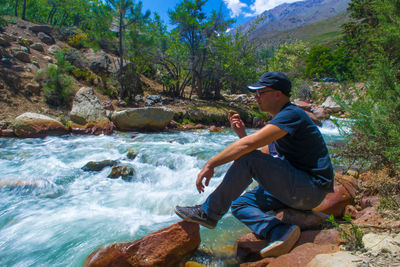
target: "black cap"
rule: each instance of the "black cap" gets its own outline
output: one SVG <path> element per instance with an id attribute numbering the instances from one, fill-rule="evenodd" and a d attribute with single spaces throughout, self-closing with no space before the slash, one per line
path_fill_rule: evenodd
<path id="1" fill-rule="evenodd" d="M 280 72 L 268 72 L 263 74 L 260 78 L 255 84 L 249 85 L 247 86 L 249 90 L 253 91 L 255 90 L 259 90 L 268 87 L 273 89 L 282 91 L 285 95 L 290 96 L 291 90 L 291 83 L 287 76 L 284 74 Z"/>

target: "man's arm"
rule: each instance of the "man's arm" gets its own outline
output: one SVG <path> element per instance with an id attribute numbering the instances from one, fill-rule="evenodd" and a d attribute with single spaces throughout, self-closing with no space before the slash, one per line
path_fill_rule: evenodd
<path id="1" fill-rule="evenodd" d="M 287 134 L 286 131 L 272 124 L 268 124 L 258 131 L 250 135 L 244 137 L 236 141 L 230 145 L 221 152 L 208 161 L 198 175 L 196 182 L 196 186 L 199 192 L 199 193 L 204 192 L 204 186 L 202 182 L 205 177 L 205 186 L 208 186 L 210 180 L 213 175 L 215 167 L 222 165 L 226 163 L 237 159 L 244 155 L 270 143 L 281 138 Z"/>

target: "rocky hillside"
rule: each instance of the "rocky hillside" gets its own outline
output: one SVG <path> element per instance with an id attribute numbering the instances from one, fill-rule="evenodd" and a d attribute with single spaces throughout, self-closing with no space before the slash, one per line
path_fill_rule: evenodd
<path id="1" fill-rule="evenodd" d="M 291 3 L 291 4 L 285 3 L 265 12 L 253 19 L 237 28 L 236 30 L 243 32 L 249 31 L 251 25 L 257 20 L 261 20 L 257 25 L 254 31 L 251 32 L 250 39 L 258 39 L 258 37 L 266 35 L 268 33 L 286 31 L 314 23 L 337 15 L 346 11 L 349 1 L 350 0 L 308 0 Z"/>

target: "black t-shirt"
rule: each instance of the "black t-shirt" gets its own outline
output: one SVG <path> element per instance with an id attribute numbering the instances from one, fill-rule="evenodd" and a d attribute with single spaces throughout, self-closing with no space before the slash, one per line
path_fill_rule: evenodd
<path id="1" fill-rule="evenodd" d="M 313 177 L 312 181 L 316 184 L 332 192 L 333 192 L 333 184 L 334 174 L 332 165 L 326 145 L 321 133 L 316 125 L 304 111 L 292 103 L 287 103 L 281 110 L 269 123 L 274 125 L 288 132 L 284 137 L 274 142 L 277 152 L 292 164 L 296 168 L 308 173 Z"/>

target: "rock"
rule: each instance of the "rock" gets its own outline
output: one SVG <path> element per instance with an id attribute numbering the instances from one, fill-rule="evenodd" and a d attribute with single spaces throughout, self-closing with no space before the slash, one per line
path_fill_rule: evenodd
<path id="1" fill-rule="evenodd" d="M 25 85 L 25 90 L 31 92 L 33 94 L 39 95 L 40 93 L 40 88 L 41 88 L 39 84 L 35 82 L 31 82 L 33 83 L 29 83 Z"/>
<path id="2" fill-rule="evenodd" d="M 25 52 L 21 51 L 17 52 L 14 56 L 16 56 L 14 57 L 21 61 L 27 63 L 31 63 L 31 59 L 29 54 Z"/>
<path id="3" fill-rule="evenodd" d="M 313 107 L 312 112 L 318 120 L 324 120 L 329 119 L 331 112 L 331 110 L 318 106 L 317 107 Z"/>
<path id="4" fill-rule="evenodd" d="M 358 210 L 352 205 L 348 205 L 345 207 L 344 214 L 344 215 L 349 214 L 351 217 L 352 218 L 354 219 L 355 218 L 357 213 L 358 213 Z"/>
<path id="5" fill-rule="evenodd" d="M 12 44 L 10 43 L 13 42 L 17 40 L 15 37 L 7 34 L 0 34 L 0 45 L 4 46 L 8 46 Z"/>
<path id="6" fill-rule="evenodd" d="M 329 215 L 332 214 L 336 217 L 342 217 L 346 206 L 352 204 L 356 195 L 357 189 L 358 191 L 357 181 L 354 177 L 346 176 L 341 176 L 337 174 L 335 177 L 336 182 L 333 193 L 328 193 L 322 203 L 317 207 L 312 210 L 314 211 L 318 211 Z"/>
<path id="7" fill-rule="evenodd" d="M 296 100 L 295 99 L 294 104 L 305 111 L 311 112 L 312 106 L 312 104 L 306 102 L 301 100 Z"/>
<path id="8" fill-rule="evenodd" d="M 73 101 L 73 105 L 72 109 L 70 113 L 70 118 L 72 122 L 71 127 L 74 132 L 98 134 L 111 134 L 114 129 L 114 125 L 110 121 L 106 115 L 106 110 L 102 106 L 99 100 L 95 94 L 93 89 L 89 87 L 82 87 L 76 94 Z"/>
<path id="9" fill-rule="evenodd" d="M 44 56 L 43 59 L 50 63 L 53 63 L 53 59 L 52 58 L 48 56 Z"/>
<path id="10" fill-rule="evenodd" d="M 41 32 L 49 34 L 51 34 L 53 29 L 51 26 L 45 25 L 36 25 L 29 27 L 29 30 L 36 33 Z"/>
<path id="11" fill-rule="evenodd" d="M 362 239 L 364 244 L 364 247 L 368 250 L 374 253 L 378 253 L 380 252 L 394 254 L 399 254 L 400 252 L 400 234 L 394 235 L 393 235 L 386 233 L 378 233 L 380 234 L 373 233 L 369 233 L 364 235 Z"/>
<path id="12" fill-rule="evenodd" d="M 11 129 L 0 129 L 0 137 L 15 137 L 14 131 Z"/>
<path id="13" fill-rule="evenodd" d="M 199 224 L 182 221 L 150 234 L 134 242 L 122 243 L 114 244 L 104 248 L 101 248 L 91 253 L 84 262 L 83 267 L 124 266 L 176 266 L 186 257 L 192 254 L 200 244 Z"/>
<path id="14" fill-rule="evenodd" d="M 35 188 L 39 186 L 39 184 L 38 183 L 33 181 L 15 180 L 1 180 L 0 183 L 0 187 L 20 188 Z"/>
<path id="15" fill-rule="evenodd" d="M 114 73 L 118 70 L 117 69 L 113 64 L 113 62 L 112 58 L 103 51 L 102 50 L 95 52 L 91 49 L 89 49 L 84 55 L 88 63 L 90 70 L 91 70 L 96 73 Z"/>
<path id="16" fill-rule="evenodd" d="M 155 102 L 156 102 L 156 103 L 161 101 L 161 96 L 159 95 L 150 95 L 146 96 L 146 99 L 151 100 Z"/>
<path id="17" fill-rule="evenodd" d="M 136 154 L 133 148 L 129 148 L 131 149 L 128 149 L 127 158 L 132 160 L 136 158 L 137 156 L 137 152 Z"/>
<path id="18" fill-rule="evenodd" d="M 31 48 L 40 52 L 44 52 L 45 50 L 44 51 L 44 46 L 40 43 L 35 43 L 30 46 Z"/>
<path id="19" fill-rule="evenodd" d="M 350 252 L 346 251 L 340 251 L 335 253 L 329 254 L 320 254 L 315 256 L 306 266 L 307 267 L 336 267 L 340 266 L 351 267 L 355 267 L 359 266 L 360 262 L 363 262 L 361 258 L 351 254 Z"/>
<path id="20" fill-rule="evenodd" d="M 172 119 L 174 115 L 173 111 L 169 109 L 160 107 L 154 108 L 133 108 L 113 113 L 111 117 L 112 120 L 119 130 L 123 131 L 138 130 L 163 130 Z"/>
<path id="21" fill-rule="evenodd" d="M 297 267 L 303 267 L 307 265 L 316 255 L 321 254 L 326 254 L 338 252 L 340 248 L 336 245 L 329 244 L 319 245 L 311 243 L 307 243 L 293 249 L 290 253 L 280 256 L 272 261 L 267 267 L 280 267 L 284 266 Z"/>
<path id="22" fill-rule="evenodd" d="M 361 199 L 360 203 L 361 209 L 364 209 L 368 207 L 371 207 L 379 203 L 381 199 L 381 197 L 379 196 L 369 196 Z"/>
<path id="23" fill-rule="evenodd" d="M 305 111 L 306 113 L 316 125 L 320 126 L 322 125 L 321 121 L 317 118 L 318 117 L 313 114 L 313 113 L 306 111 Z"/>
<path id="24" fill-rule="evenodd" d="M 323 223 L 325 223 L 327 216 L 324 214 L 317 212 L 307 211 L 303 211 L 287 208 L 288 209 L 284 209 L 277 212 L 276 217 L 286 223 L 298 225 L 301 229 L 301 230 L 312 229 L 319 229 Z"/>
<path id="25" fill-rule="evenodd" d="M 332 112 L 336 113 L 337 112 L 342 111 L 342 107 L 335 102 L 332 96 L 328 96 L 328 97 L 322 105 L 322 107 L 328 108 L 332 110 Z"/>
<path id="26" fill-rule="evenodd" d="M 44 43 L 48 45 L 51 45 L 55 44 L 55 41 L 53 37 L 43 32 L 39 32 L 38 34 L 38 38 Z"/>
<path id="27" fill-rule="evenodd" d="M 192 261 L 187 261 L 184 266 L 185 267 L 206 267 L 206 265 L 202 264 Z"/>
<path id="28" fill-rule="evenodd" d="M 53 61 L 53 59 L 49 56 L 44 56 L 43 59 L 50 63 L 54 62 Z"/>
<path id="29" fill-rule="evenodd" d="M 249 233 L 240 237 L 236 242 L 237 250 L 237 254 L 236 256 L 241 262 L 256 261 L 261 259 L 261 254 L 260 256 L 259 251 L 268 245 L 268 241 L 261 239 L 253 233 Z"/>
<path id="30" fill-rule="evenodd" d="M 111 172 L 108 176 L 108 178 L 117 178 L 122 177 L 123 180 L 127 180 L 128 181 L 132 180 L 133 174 L 134 176 L 134 168 L 133 168 L 129 166 L 124 166 L 120 165 L 122 166 L 115 166 L 113 167 Z"/>
<path id="31" fill-rule="evenodd" d="M 88 162 L 85 166 L 84 165 L 81 169 L 85 171 L 100 171 L 106 167 L 111 167 L 117 164 L 117 161 L 113 160 L 104 160 L 99 162 L 92 161 Z"/>
<path id="32" fill-rule="evenodd" d="M 30 53 L 30 49 L 28 47 L 22 46 L 21 45 L 20 50 L 26 53 Z"/>
<path id="33" fill-rule="evenodd" d="M 18 137 L 28 138 L 32 138 L 50 136 L 54 136 L 63 135 L 68 133 L 68 129 L 62 124 L 58 121 L 49 117 L 43 115 L 32 113 L 24 113 L 16 118 L 13 124 L 14 132 Z"/>
<path id="34" fill-rule="evenodd" d="M 48 48 L 48 52 L 51 54 L 56 54 L 57 52 L 58 51 L 62 49 L 57 45 L 55 44 L 53 45 L 52 45 Z M 51 62 L 53 61 L 48 61 Z"/>
<path id="35" fill-rule="evenodd" d="M 64 54 L 65 59 L 69 62 L 74 66 L 82 70 L 87 70 L 88 68 L 88 62 L 87 62 L 85 57 L 80 53 L 78 49 L 72 48 L 67 51 Z"/>
<path id="36" fill-rule="evenodd" d="M 299 239 L 295 245 L 295 247 L 299 246 L 306 243 L 313 243 L 318 245 L 327 244 L 331 244 L 338 245 L 338 246 L 343 243 L 343 239 L 341 237 L 339 232 L 335 229 L 326 229 L 324 230 L 312 230 L 302 231 Z"/>
<path id="37" fill-rule="evenodd" d="M 247 102 L 248 98 L 249 97 L 245 94 L 242 94 L 237 96 L 234 98 L 235 103 L 236 102 Z"/>
<path id="38" fill-rule="evenodd" d="M 274 258 L 265 258 L 256 262 L 252 262 L 240 264 L 240 267 L 264 267 L 266 266 L 274 260 Z"/>
<path id="39" fill-rule="evenodd" d="M 210 132 L 220 133 L 224 133 L 225 131 L 221 128 L 214 126 L 216 125 L 211 125 L 209 129 Z"/>

